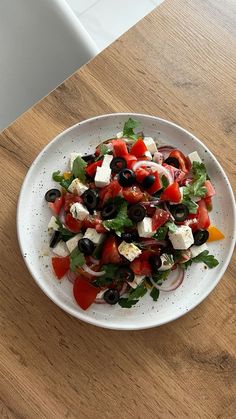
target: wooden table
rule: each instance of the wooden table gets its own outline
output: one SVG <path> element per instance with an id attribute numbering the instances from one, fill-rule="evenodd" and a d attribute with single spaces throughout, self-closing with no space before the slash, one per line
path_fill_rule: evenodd
<path id="1" fill-rule="evenodd" d="M 104 330 L 82 323 L 63 312 L 44 295 L 33 281 L 25 266 L 18 247 L 15 227 L 16 205 L 20 186 L 31 163 L 43 146 L 64 129 L 79 121 L 94 115 L 113 112 L 131 111 L 157 115 L 178 123 L 202 139 L 217 157 L 235 186 L 236 88 L 236 2 L 232 0 L 166 0 L 164 3 L 113 44 L 5 130 L 0 137 L 1 201 L 0 317 L 1 321 L 0 362 L 0 418 L 155 418 L 234 418 L 236 409 L 235 402 L 236 369 L 235 350 L 235 261 L 231 263 L 223 279 L 207 300 L 187 315 L 172 323 L 155 329 L 132 332 L 124 332 Z"/>

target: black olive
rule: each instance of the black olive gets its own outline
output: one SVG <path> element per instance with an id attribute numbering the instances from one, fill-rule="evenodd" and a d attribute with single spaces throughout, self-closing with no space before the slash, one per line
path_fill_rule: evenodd
<path id="1" fill-rule="evenodd" d="M 61 235 L 59 231 L 54 231 L 54 232 L 50 240 L 50 248 L 54 248 L 58 243 L 61 239 Z"/>
<path id="2" fill-rule="evenodd" d="M 98 204 L 99 199 L 98 192 L 94 189 L 89 189 L 85 191 L 83 195 L 82 194 L 84 205 L 88 208 L 86 209 L 92 210 L 96 209 Z"/>
<path id="3" fill-rule="evenodd" d="M 94 244 L 90 239 L 86 238 L 81 238 L 78 243 L 78 247 L 81 252 L 86 255 L 91 255 L 93 253 L 95 246 Z"/>
<path id="4" fill-rule="evenodd" d="M 118 213 L 117 208 L 114 203 L 108 203 L 102 210 L 101 215 L 104 220 L 106 220 L 114 218 L 117 214 Z"/>
<path id="5" fill-rule="evenodd" d="M 132 269 L 125 265 L 119 267 L 116 273 L 116 279 L 126 281 L 132 282 L 134 278 L 134 273 Z"/>
<path id="6" fill-rule="evenodd" d="M 169 206 L 170 211 L 174 218 L 176 222 L 182 222 L 186 220 L 189 214 L 189 211 L 186 205 L 182 204 L 176 204 L 178 205 L 173 205 Z"/>
<path id="7" fill-rule="evenodd" d="M 121 186 L 125 187 L 132 186 L 135 181 L 135 173 L 131 170 L 126 168 L 126 169 L 121 170 L 118 175 L 118 181 Z"/>
<path id="8" fill-rule="evenodd" d="M 128 215 L 131 220 L 135 222 L 139 222 L 143 220 L 145 218 L 146 214 L 146 209 L 140 204 L 135 204 L 130 207 L 128 211 Z"/>
<path id="9" fill-rule="evenodd" d="M 145 177 L 142 182 L 142 186 L 147 189 L 151 187 L 154 183 L 156 178 L 155 177 L 154 175 L 149 175 Z"/>
<path id="10" fill-rule="evenodd" d="M 194 240 L 194 244 L 198 246 L 202 245 L 203 244 L 208 240 L 209 236 L 209 232 L 206 230 L 198 230 L 193 233 Z"/>
<path id="11" fill-rule="evenodd" d="M 89 154 L 91 155 L 86 155 L 82 156 L 82 158 L 85 162 L 90 163 L 91 163 L 95 161 L 95 155 L 93 154 Z"/>
<path id="12" fill-rule="evenodd" d="M 178 169 L 179 169 L 180 166 L 179 161 L 177 158 L 173 157 L 169 157 L 163 162 L 174 167 Z"/>
<path id="13" fill-rule="evenodd" d="M 111 305 L 113 305 L 117 303 L 120 297 L 119 291 L 115 289 L 110 289 L 105 292 L 103 297 L 106 302 Z"/>
<path id="14" fill-rule="evenodd" d="M 125 159 L 121 157 L 114 157 L 110 164 L 110 167 L 113 173 L 119 173 L 119 172 L 127 167 L 127 164 Z"/>
<path id="15" fill-rule="evenodd" d="M 160 256 L 156 254 L 156 255 L 151 256 L 149 257 L 149 261 L 151 265 L 153 271 L 155 274 L 162 265 L 162 262 Z"/>
<path id="16" fill-rule="evenodd" d="M 51 202 L 54 203 L 56 199 L 57 198 L 61 196 L 61 192 L 57 189 L 51 189 L 47 191 L 45 195 L 45 199 L 47 202 Z"/>
<path id="17" fill-rule="evenodd" d="M 137 232 L 135 231 L 133 232 L 127 232 L 121 233 L 121 239 L 128 243 L 131 243 L 137 241 L 139 237 Z"/>

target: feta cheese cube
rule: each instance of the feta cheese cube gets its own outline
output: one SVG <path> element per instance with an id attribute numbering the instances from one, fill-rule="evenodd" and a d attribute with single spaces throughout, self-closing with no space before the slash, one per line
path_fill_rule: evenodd
<path id="1" fill-rule="evenodd" d="M 96 171 L 95 180 L 95 186 L 101 188 L 106 186 L 110 183 L 111 171 L 110 167 L 104 166 L 106 167 L 97 167 Z"/>
<path id="2" fill-rule="evenodd" d="M 116 134 L 116 136 L 119 140 L 120 139 L 123 137 L 123 131 L 119 132 Z"/>
<path id="3" fill-rule="evenodd" d="M 89 188 L 84 184 L 77 178 L 73 180 L 68 188 L 68 191 L 72 193 L 76 194 L 80 196 Z"/>
<path id="4" fill-rule="evenodd" d="M 152 159 L 152 153 L 151 155 L 150 151 L 145 151 L 144 156 L 147 157 L 147 158 L 150 162 Z"/>
<path id="5" fill-rule="evenodd" d="M 90 239 L 95 245 L 99 245 L 103 240 L 105 236 L 104 234 L 100 233 L 97 232 L 96 229 L 90 228 L 88 228 L 85 233 L 83 237 L 84 238 Z"/>
<path id="6" fill-rule="evenodd" d="M 70 211 L 73 217 L 74 218 L 78 220 L 82 221 L 87 217 L 89 216 L 89 212 L 85 206 L 78 202 L 75 203 L 70 206 Z"/>
<path id="7" fill-rule="evenodd" d="M 125 241 L 121 241 L 123 242 L 118 246 L 118 250 L 121 255 L 122 255 L 131 262 L 141 254 L 142 252 L 137 246 L 132 243 L 126 243 Z"/>
<path id="8" fill-rule="evenodd" d="M 56 231 L 59 229 L 59 226 L 56 221 L 56 217 L 54 216 L 52 216 L 48 224 L 48 230 L 51 231 L 53 230 Z"/>
<path id="9" fill-rule="evenodd" d="M 177 227 L 177 229 L 174 233 L 169 232 L 168 236 L 174 248 L 174 249 L 181 250 L 185 250 L 189 248 L 194 242 L 192 231 L 190 227 L 185 225 L 184 225 Z"/>
<path id="10" fill-rule="evenodd" d="M 159 164 L 162 164 L 164 159 L 163 156 L 163 154 L 157 151 L 158 152 L 155 152 L 153 157 L 153 161 Z"/>
<path id="11" fill-rule="evenodd" d="M 78 241 L 83 237 L 82 234 L 77 234 L 77 235 L 66 241 L 66 245 L 69 251 L 69 253 L 73 253 L 72 252 L 78 245 Z"/>
<path id="12" fill-rule="evenodd" d="M 65 242 L 61 240 L 52 250 L 53 252 L 54 253 L 59 256 L 64 257 L 69 255 L 69 252 Z"/>
<path id="13" fill-rule="evenodd" d="M 105 167 L 109 167 L 110 169 L 110 164 L 113 159 L 113 155 L 108 154 L 107 153 L 104 157 L 102 164 L 102 168 Z"/>
<path id="14" fill-rule="evenodd" d="M 79 156 L 81 157 L 83 155 L 80 153 L 71 153 L 70 160 L 70 169 L 72 172 L 74 160 Z"/>
<path id="15" fill-rule="evenodd" d="M 197 246 L 195 245 L 191 246 L 190 250 L 191 254 L 191 258 L 194 258 L 204 251 L 208 249 L 207 244 L 205 243 L 199 246 Z"/>
<path id="16" fill-rule="evenodd" d="M 153 138 L 151 137 L 144 137 L 144 139 L 143 140 L 148 150 L 151 154 L 153 154 L 158 151 L 157 146 Z"/>
<path id="17" fill-rule="evenodd" d="M 164 252 L 160 257 L 162 264 L 160 268 L 158 269 L 161 271 L 163 271 L 171 269 L 174 264 L 174 260 L 172 255 L 168 254 L 164 254 Z"/>
<path id="18" fill-rule="evenodd" d="M 152 218 L 148 217 L 145 217 L 141 222 L 137 223 L 137 225 L 138 233 L 140 237 L 149 238 L 153 236 L 155 232 L 152 229 Z"/>
<path id="19" fill-rule="evenodd" d="M 197 151 L 195 151 L 191 153 L 187 156 L 192 164 L 195 160 L 195 162 L 202 163 L 202 161 Z"/>
<path id="20" fill-rule="evenodd" d="M 136 289 L 138 285 L 140 285 L 145 277 L 144 275 L 135 275 L 134 280 L 132 282 L 128 282 L 128 283 L 131 287 L 135 289 L 135 287 Z"/>

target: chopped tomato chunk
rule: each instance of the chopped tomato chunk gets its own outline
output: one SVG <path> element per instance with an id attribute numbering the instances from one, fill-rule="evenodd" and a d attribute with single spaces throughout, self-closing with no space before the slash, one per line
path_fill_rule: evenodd
<path id="1" fill-rule="evenodd" d="M 139 139 L 135 142 L 130 151 L 130 153 L 136 156 L 136 157 L 140 157 L 144 155 L 145 151 L 147 151 L 147 147 L 142 138 L 137 138 Z"/>
<path id="2" fill-rule="evenodd" d="M 67 273 L 70 267 L 70 260 L 69 256 L 65 256 L 67 257 L 52 257 L 52 264 L 54 272 L 57 278 L 60 279 Z"/>

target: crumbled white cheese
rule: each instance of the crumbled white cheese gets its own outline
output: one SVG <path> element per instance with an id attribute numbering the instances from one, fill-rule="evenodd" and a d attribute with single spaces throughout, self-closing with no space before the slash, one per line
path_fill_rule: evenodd
<path id="1" fill-rule="evenodd" d="M 143 140 L 148 150 L 152 155 L 156 152 L 158 151 L 156 143 L 152 137 L 144 137 L 144 139 Z"/>
<path id="2" fill-rule="evenodd" d="M 137 224 L 138 233 L 140 237 L 149 238 L 153 236 L 154 232 L 152 229 L 152 218 L 148 217 L 145 217 L 142 221 Z"/>
<path id="3" fill-rule="evenodd" d="M 97 232 L 96 229 L 90 228 L 88 228 L 85 233 L 83 237 L 84 238 L 90 239 L 95 245 L 99 245 L 103 240 L 105 236 L 104 234 L 100 233 Z"/>
<path id="4" fill-rule="evenodd" d="M 127 243 L 124 241 L 122 241 L 118 248 L 119 253 L 122 255 L 131 262 L 141 254 L 142 252 L 137 246 L 132 243 Z"/>
<path id="5" fill-rule="evenodd" d="M 168 235 L 171 242 L 175 250 L 176 249 L 181 250 L 185 250 L 189 248 L 194 242 L 192 231 L 190 227 L 185 225 L 184 225 L 177 227 L 177 229 L 174 233 L 169 232 Z"/>
<path id="6" fill-rule="evenodd" d="M 73 217 L 74 218 L 78 220 L 82 221 L 87 217 L 89 216 L 89 212 L 85 206 L 80 203 L 76 202 L 77 203 L 73 203 L 70 208 L 70 211 Z"/>
<path id="7" fill-rule="evenodd" d="M 80 196 L 89 188 L 84 184 L 77 178 L 73 180 L 69 186 L 68 189 L 69 192 L 76 194 Z"/>

